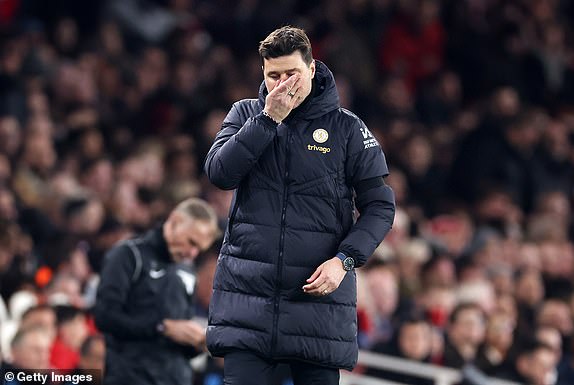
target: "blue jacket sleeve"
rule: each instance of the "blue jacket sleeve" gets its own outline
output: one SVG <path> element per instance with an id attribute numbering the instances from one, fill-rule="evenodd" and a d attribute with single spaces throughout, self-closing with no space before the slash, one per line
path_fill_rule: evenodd
<path id="1" fill-rule="evenodd" d="M 150 315 L 144 319 L 134 317 L 126 312 L 125 307 L 132 282 L 131 281 L 135 267 L 134 259 L 128 246 L 124 245 L 118 245 L 110 250 L 106 256 L 106 260 L 101 275 L 94 312 L 96 325 L 102 332 L 110 334 L 117 338 L 124 339 L 142 339 L 155 338 L 157 334 L 156 326 L 160 321 L 159 315 Z"/>
<path id="2" fill-rule="evenodd" d="M 207 175 L 211 182 L 218 187 L 225 190 L 235 189 L 258 161 L 263 152 L 275 137 L 277 124 L 268 117 L 260 113 L 255 116 L 251 116 L 242 124 L 241 110 L 246 108 L 246 102 L 239 102 L 234 104 L 224 121 L 221 130 L 218 134 L 206 158 L 205 169 Z"/>
<path id="3" fill-rule="evenodd" d="M 388 169 L 383 151 L 377 141 L 361 120 L 357 119 L 358 125 L 352 129 L 348 144 L 346 170 L 347 183 L 352 186 L 357 186 L 363 181 L 380 178 L 382 182 L 374 184 L 366 189 L 356 190 L 357 194 L 355 201 L 360 217 L 340 244 L 339 251 L 354 258 L 357 267 L 363 266 L 376 248 L 382 241 L 391 228 L 394 220 L 395 207 L 394 194 L 390 186 L 384 183 L 383 177 L 388 176 Z"/>

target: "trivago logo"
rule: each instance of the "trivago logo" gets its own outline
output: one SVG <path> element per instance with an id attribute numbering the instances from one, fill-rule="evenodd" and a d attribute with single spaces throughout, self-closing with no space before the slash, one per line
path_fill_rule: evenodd
<path id="1" fill-rule="evenodd" d="M 310 151 L 316 151 L 320 152 L 324 154 L 328 153 L 332 150 L 328 147 L 324 147 L 320 146 L 312 145 L 308 144 L 307 149 Z"/>

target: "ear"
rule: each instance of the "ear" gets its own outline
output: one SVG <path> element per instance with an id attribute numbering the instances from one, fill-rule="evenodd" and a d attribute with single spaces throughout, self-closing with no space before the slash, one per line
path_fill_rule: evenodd
<path id="1" fill-rule="evenodd" d="M 316 66 L 314 58 L 310 64 L 311 76 L 312 80 L 313 79 L 315 75 L 316 70 Z"/>

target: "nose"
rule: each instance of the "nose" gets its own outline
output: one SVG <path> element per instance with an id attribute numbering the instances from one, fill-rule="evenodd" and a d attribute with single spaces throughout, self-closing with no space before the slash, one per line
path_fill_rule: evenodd
<path id="1" fill-rule="evenodd" d="M 285 73 L 284 73 L 280 75 L 280 79 L 282 83 L 283 82 L 286 81 L 289 77 L 290 76 Z"/>

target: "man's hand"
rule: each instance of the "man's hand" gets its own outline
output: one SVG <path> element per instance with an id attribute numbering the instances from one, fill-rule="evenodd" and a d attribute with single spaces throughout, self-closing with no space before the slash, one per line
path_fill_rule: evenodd
<path id="1" fill-rule="evenodd" d="M 200 350 L 206 350 L 206 329 L 196 322 L 189 320 L 184 320 L 164 319 L 163 322 L 164 330 L 163 334 L 175 342 L 180 344 L 191 345 Z"/>
<path id="2" fill-rule="evenodd" d="M 291 76 L 283 82 L 279 79 L 274 87 L 266 97 L 264 110 L 271 118 L 277 122 L 280 122 L 287 117 L 301 96 L 299 94 L 301 86 L 300 81 L 301 78 L 299 74 L 296 74 Z"/>
<path id="3" fill-rule="evenodd" d="M 306 280 L 308 284 L 303 286 L 304 293 L 305 292 L 312 295 L 321 296 L 328 295 L 337 289 L 345 276 L 346 272 L 343 268 L 341 261 L 338 257 L 333 257 L 319 266 L 312 275 L 311 277 Z"/>

